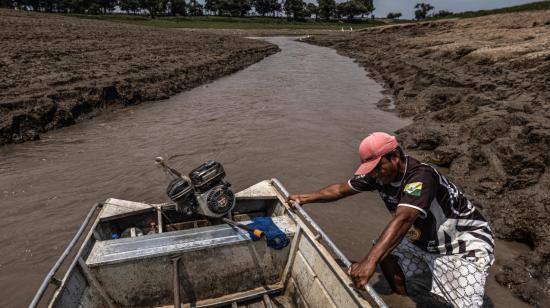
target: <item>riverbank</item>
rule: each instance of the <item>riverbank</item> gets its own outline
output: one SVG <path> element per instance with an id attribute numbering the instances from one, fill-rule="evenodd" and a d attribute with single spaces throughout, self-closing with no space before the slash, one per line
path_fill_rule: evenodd
<path id="1" fill-rule="evenodd" d="M 488 16 L 470 19 L 456 19 L 373 28 L 351 33 L 319 35 L 306 39 L 311 43 L 334 48 L 341 54 L 354 58 L 374 76 L 385 84 L 387 93 L 393 95 L 394 101 L 384 99 L 379 102 L 380 108 L 391 109 L 394 105 L 400 116 L 413 116 L 413 124 L 398 131 L 399 139 L 411 154 L 445 169 L 447 174 L 464 189 L 490 219 L 495 233 L 499 238 L 527 243 L 533 251 L 505 263 L 499 270 L 497 281 L 511 289 L 516 296 L 534 305 L 546 306 L 550 299 L 550 228 L 547 223 L 550 219 L 550 175 L 547 168 L 550 164 L 550 11 L 541 11 Z"/>
<path id="2" fill-rule="evenodd" d="M 195 33 L 171 29 L 159 29 L 99 21 L 86 20 L 50 14 L 44 14 L 0 9 L 0 39 L 2 46 L 0 53 L 0 144 L 16 143 L 39 139 L 40 134 L 49 130 L 74 124 L 80 119 L 110 108 L 163 99 L 185 90 L 237 71 L 278 51 L 276 46 L 265 42 L 210 33 Z"/>

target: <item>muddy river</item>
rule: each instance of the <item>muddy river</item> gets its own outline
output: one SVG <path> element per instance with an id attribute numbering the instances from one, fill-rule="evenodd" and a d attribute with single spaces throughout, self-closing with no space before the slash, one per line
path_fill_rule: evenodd
<path id="1" fill-rule="evenodd" d="M 288 38 L 269 38 L 283 50 L 238 73 L 173 97 L 168 100 L 144 104 L 103 114 L 74 126 L 45 134 L 40 141 L 0 147 L 0 200 L 2 217 L 0 227 L 0 307 L 17 307 L 27 305 L 47 272 L 65 247 L 93 203 L 111 197 L 140 201 L 158 202 L 165 201 L 165 176 L 153 163 L 154 156 L 165 156 L 174 167 L 187 172 L 209 158 L 221 161 L 234 188 L 239 190 L 267 178 L 277 177 L 293 193 L 310 191 L 337 181 L 346 181 L 353 173 L 358 164 L 356 149 L 361 139 L 370 131 L 393 131 L 406 125 L 409 121 L 375 108 L 375 104 L 382 98 L 382 87 L 365 75 L 365 71 L 350 59 L 337 55 L 335 51 L 294 41 Z M 383 228 L 389 216 L 376 194 L 361 194 L 337 203 L 306 205 L 307 209 L 337 242 L 350 259 L 358 259 L 368 252 L 371 242 Z M 488 302 L 498 306 L 505 305 L 522 306 L 521 302 L 514 298 L 491 277 L 489 281 Z M 497 246 L 504 259 L 520 252 L 521 247 L 499 242 Z M 403 306 L 415 306 L 409 299 L 390 295 L 383 295 L 388 303 Z M 384 284 L 375 282 L 382 294 L 389 290 Z"/>

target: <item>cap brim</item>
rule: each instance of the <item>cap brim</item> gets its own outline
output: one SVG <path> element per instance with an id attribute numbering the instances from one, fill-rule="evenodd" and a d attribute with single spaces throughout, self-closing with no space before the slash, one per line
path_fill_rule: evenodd
<path id="1" fill-rule="evenodd" d="M 375 159 L 361 164 L 355 173 L 355 175 L 362 175 L 370 173 L 376 166 L 379 162 L 381 159 L 381 157 L 379 157 Z"/>

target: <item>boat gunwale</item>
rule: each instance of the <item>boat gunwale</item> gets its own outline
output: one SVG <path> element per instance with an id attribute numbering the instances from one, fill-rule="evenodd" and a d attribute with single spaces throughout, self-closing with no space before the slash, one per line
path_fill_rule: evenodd
<path id="1" fill-rule="evenodd" d="M 60 285 L 56 289 L 54 293 L 49 301 L 48 306 L 49 308 L 53 307 L 60 299 L 59 294 L 67 287 L 67 283 L 70 275 L 73 271 L 77 264 L 79 264 L 78 260 L 81 258 L 83 253 L 87 246 L 93 238 L 94 231 L 98 224 L 99 224 L 100 220 L 99 218 L 101 214 L 102 208 L 98 215 L 91 226 L 89 231 L 78 250 L 66 271 L 64 275 Z"/>
<path id="2" fill-rule="evenodd" d="M 278 179 L 272 177 L 271 182 L 277 191 L 281 202 L 291 217 L 296 221 L 300 223 L 303 230 L 308 236 L 308 238 L 323 258 L 331 265 L 330 268 L 341 281 L 354 300 L 365 299 L 372 306 L 378 306 L 382 308 L 389 308 L 383 300 L 373 288 L 368 284 L 364 286 L 363 290 L 370 296 L 366 299 L 355 289 L 350 277 L 343 271 L 340 265 L 336 262 L 336 258 L 328 251 L 330 250 L 345 264 L 351 264 L 347 258 L 339 249 L 331 239 L 313 219 L 297 203 L 297 211 L 304 216 L 304 220 L 297 214 L 293 213 L 292 209 L 287 204 L 288 192 Z M 323 239 L 326 241 L 329 247 L 326 247 L 319 241 Z M 314 235 L 311 227 L 319 232 L 319 235 Z M 312 223 L 310 227 L 305 221 Z M 358 302 L 361 307 L 363 305 Z"/>
<path id="3" fill-rule="evenodd" d="M 277 199 L 282 206 L 286 209 L 285 215 L 290 217 L 301 231 L 319 254 L 324 261 L 328 263 L 328 267 L 341 283 L 344 288 L 358 306 L 364 306 L 363 300 L 372 305 L 383 307 L 388 307 L 385 303 L 373 289 L 365 288 L 369 296 L 366 298 L 355 289 L 349 276 L 347 276 L 337 261 L 337 259 L 330 251 L 342 258 L 346 258 L 339 250 L 333 243 L 327 247 L 319 241 L 323 238 L 314 234 L 313 229 L 320 229 L 320 226 L 309 226 L 306 222 L 307 218 L 311 219 L 307 213 L 305 219 L 296 214 L 292 210 L 287 204 L 288 193 L 276 177 L 266 181 L 272 186 L 276 196 L 273 198 L 259 197 L 260 200 L 273 199 Z M 48 303 L 48 307 L 53 307 L 57 304 L 61 297 L 59 296 L 66 288 L 70 277 L 83 254 L 85 249 L 89 249 L 88 253 L 92 252 L 90 246 L 95 240 L 93 237 L 95 229 L 100 222 L 105 221 L 101 216 L 101 212 L 105 209 L 101 209 L 95 220 L 66 271 L 61 282 L 55 290 Z M 288 277 L 281 277 L 281 283 L 286 287 L 287 280 L 292 278 L 289 272 Z M 237 199 L 256 199 L 252 196 L 244 196 Z M 153 210 L 157 205 L 151 204 Z M 325 234 L 325 239 L 331 240 Z M 136 211 L 141 211 L 141 208 Z M 40 300 L 44 299 L 43 296 Z"/>

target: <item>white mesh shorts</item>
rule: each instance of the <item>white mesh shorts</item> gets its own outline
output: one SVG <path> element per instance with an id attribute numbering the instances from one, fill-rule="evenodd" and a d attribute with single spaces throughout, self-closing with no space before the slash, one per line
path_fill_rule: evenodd
<path id="1" fill-rule="evenodd" d="M 493 261 L 493 257 L 489 256 L 467 260 L 459 255 L 445 255 L 429 253 L 417 247 L 406 239 L 403 239 L 391 254 L 398 258 L 398 262 L 407 280 L 414 276 L 431 273 L 431 288 L 430 292 L 442 298 L 454 307 L 481 307 L 483 303 L 484 289 L 485 283 L 489 268 Z"/>

